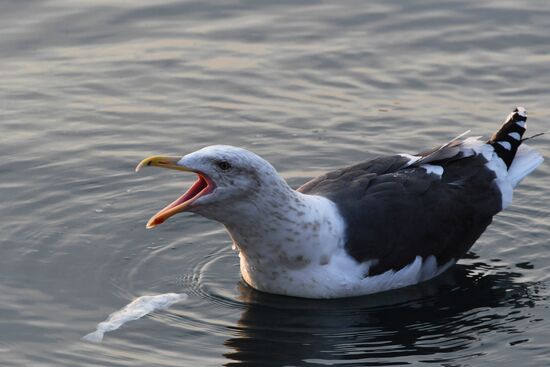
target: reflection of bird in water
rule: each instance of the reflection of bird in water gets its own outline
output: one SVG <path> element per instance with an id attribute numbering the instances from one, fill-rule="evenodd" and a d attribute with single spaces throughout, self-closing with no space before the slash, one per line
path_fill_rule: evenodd
<path id="1" fill-rule="evenodd" d="M 229 232 L 240 255 L 240 268 L 244 280 L 254 288 L 271 293 L 312 298 L 332 298 L 367 294 L 403 287 L 430 279 L 445 271 L 466 253 L 491 222 L 493 216 L 511 203 L 514 187 L 543 161 L 539 153 L 521 143 L 526 121 L 526 111 L 520 107 L 512 112 L 499 130 L 486 142 L 473 138 L 459 140 L 464 134 L 435 149 L 415 155 L 403 154 L 383 157 L 334 171 L 310 181 L 296 191 L 290 188 L 267 161 L 244 149 L 226 146 L 210 146 L 180 158 L 155 156 L 145 159 L 137 168 L 147 165 L 195 172 L 199 178 L 186 193 L 151 218 L 147 227 L 154 227 L 178 212 L 191 211 L 223 223 Z"/>
<path id="2" fill-rule="evenodd" d="M 472 356 L 483 341 L 483 335 L 491 332 L 518 335 L 534 317 L 529 309 L 540 297 L 538 283 L 523 283 L 515 281 L 521 274 L 512 272 L 500 272 L 484 265 L 459 265 L 437 278 L 416 286 L 368 296 L 324 301 L 282 297 L 255 291 L 245 286 L 240 287 L 241 298 L 246 308 L 233 332 L 234 336 L 224 343 L 229 350 L 225 355 L 230 360 L 225 366 L 298 366 L 327 365 L 331 361 L 339 361 L 334 365 L 351 365 L 366 366 L 412 364 L 416 360 L 433 360 Z M 499 307 L 515 310 L 514 314 L 504 314 L 486 310 Z M 490 274 L 483 274 L 488 270 L 492 270 Z"/>

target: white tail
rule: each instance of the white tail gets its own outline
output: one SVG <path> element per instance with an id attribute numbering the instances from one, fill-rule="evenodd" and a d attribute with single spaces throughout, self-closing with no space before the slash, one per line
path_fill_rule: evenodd
<path id="1" fill-rule="evenodd" d="M 518 149 L 516 154 L 508 171 L 508 178 L 511 184 L 514 189 L 523 179 L 525 177 L 537 168 L 544 160 L 541 154 L 534 149 L 525 144 L 521 144 Z"/>

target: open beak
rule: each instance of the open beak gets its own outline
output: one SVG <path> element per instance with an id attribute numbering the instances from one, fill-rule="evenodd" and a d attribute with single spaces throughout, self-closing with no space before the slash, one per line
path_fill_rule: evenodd
<path id="1" fill-rule="evenodd" d="M 162 223 L 167 219 L 172 216 L 187 209 L 192 203 L 200 197 L 210 194 L 214 190 L 215 185 L 211 179 L 206 175 L 191 168 L 178 164 L 182 157 L 156 156 L 152 156 L 141 161 L 136 167 L 136 172 L 145 166 L 152 166 L 188 172 L 193 172 L 197 174 L 198 179 L 184 194 L 161 210 L 148 221 L 146 227 L 150 229 Z"/>

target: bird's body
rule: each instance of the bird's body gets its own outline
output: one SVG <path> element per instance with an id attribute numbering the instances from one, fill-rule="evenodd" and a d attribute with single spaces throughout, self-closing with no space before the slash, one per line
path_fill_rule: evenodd
<path id="1" fill-rule="evenodd" d="M 241 273 L 245 282 L 257 289 L 271 293 L 310 298 L 331 298 L 363 295 L 411 285 L 433 278 L 450 267 L 466 253 L 491 222 L 493 216 L 510 204 L 513 188 L 543 161 L 537 152 L 523 144 L 521 138 L 525 128 L 526 112 L 518 107 L 488 143 L 474 138 L 463 140 L 456 139 L 431 151 L 416 155 L 405 154 L 383 157 L 337 170 L 316 178 L 296 190 L 289 187 L 268 162 L 247 150 L 226 146 L 211 146 L 177 159 L 153 157 L 143 163 L 196 172 L 200 180 L 185 194 L 151 219 L 148 226 L 155 226 L 177 212 L 185 209 L 218 221 L 225 225 L 239 253 Z"/>

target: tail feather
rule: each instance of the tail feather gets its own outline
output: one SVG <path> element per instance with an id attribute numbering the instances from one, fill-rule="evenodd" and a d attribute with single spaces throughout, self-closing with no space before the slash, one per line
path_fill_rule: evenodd
<path id="1" fill-rule="evenodd" d="M 544 159 L 541 154 L 534 149 L 530 147 L 526 144 L 522 144 L 519 148 L 517 152 L 516 156 L 513 162 L 508 171 L 508 178 L 511 184 L 514 188 L 528 175 L 533 171 L 542 163 Z"/>
<path id="2" fill-rule="evenodd" d="M 522 142 L 523 135 L 526 130 L 526 125 L 527 113 L 524 107 L 518 107 L 511 113 L 510 113 L 501 127 L 491 138 L 488 142 L 488 144 L 492 145 L 496 153 L 505 163 L 508 168 L 511 166 L 518 149 Z"/>

